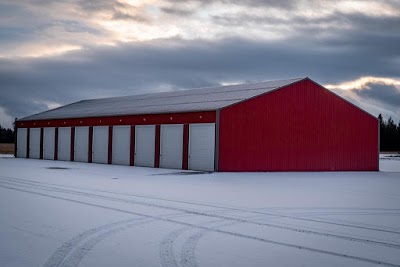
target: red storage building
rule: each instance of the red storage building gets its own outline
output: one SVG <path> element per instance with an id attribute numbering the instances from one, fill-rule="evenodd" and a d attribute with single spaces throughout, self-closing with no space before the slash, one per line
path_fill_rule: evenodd
<path id="1" fill-rule="evenodd" d="M 16 157 L 128 165 L 151 167 L 213 171 L 246 172 L 261 171 L 379 171 L 379 124 L 378 119 L 318 84 L 307 77 L 286 80 L 270 81 L 258 83 L 224 86 L 151 94 L 88 100 L 82 101 L 20 119 L 16 121 L 17 134 Z"/>

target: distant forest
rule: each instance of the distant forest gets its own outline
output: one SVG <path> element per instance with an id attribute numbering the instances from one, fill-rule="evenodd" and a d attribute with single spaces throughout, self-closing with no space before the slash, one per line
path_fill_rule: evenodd
<path id="1" fill-rule="evenodd" d="M 391 117 L 386 121 L 381 114 L 377 117 L 380 121 L 380 151 L 400 151 L 400 120 L 397 125 Z M 9 129 L 3 128 L 0 124 L 0 143 L 14 143 L 14 133 L 13 129 Z"/>
<path id="2" fill-rule="evenodd" d="M 377 117 L 380 121 L 380 150 L 383 151 L 400 151 L 400 120 L 397 125 L 395 123 L 391 117 L 386 121 L 382 116 L 381 114 Z"/>
<path id="3" fill-rule="evenodd" d="M 14 143 L 14 131 L 13 129 L 9 129 L 3 128 L 0 124 L 0 143 Z"/>

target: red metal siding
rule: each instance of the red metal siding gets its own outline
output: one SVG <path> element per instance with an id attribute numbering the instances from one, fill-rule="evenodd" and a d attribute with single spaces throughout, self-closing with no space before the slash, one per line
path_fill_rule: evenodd
<path id="1" fill-rule="evenodd" d="M 88 163 L 92 163 L 92 159 L 93 153 L 92 154 L 93 142 L 93 126 L 91 126 L 89 127 L 88 136 Z"/>
<path id="2" fill-rule="evenodd" d="M 44 139 L 43 141 L 44 135 L 44 128 L 40 128 L 40 159 L 43 159 L 43 143 Z"/>
<path id="3" fill-rule="evenodd" d="M 189 132 L 189 124 L 184 124 L 183 129 L 183 142 L 182 165 L 182 169 L 184 170 L 188 170 L 188 150 Z"/>
<path id="4" fill-rule="evenodd" d="M 377 119 L 309 80 L 304 80 L 289 86 L 220 110 L 219 147 L 218 171 L 343 171 L 378 170 L 378 123 Z"/>
<path id="5" fill-rule="evenodd" d="M 70 138 L 71 136 L 70 143 L 70 161 L 74 161 L 74 149 L 75 145 L 74 147 L 75 139 L 75 127 L 71 127 L 71 134 Z"/>
<path id="6" fill-rule="evenodd" d="M 161 114 L 136 115 L 124 116 L 102 117 L 79 118 L 71 119 L 38 120 L 34 121 L 17 121 L 16 123 L 17 127 L 22 128 L 49 127 L 57 127 L 80 126 L 102 126 L 125 125 L 146 125 L 169 124 L 201 123 L 211 123 L 215 122 L 215 111 L 207 111 L 205 112 L 179 113 Z"/>
<path id="7" fill-rule="evenodd" d="M 29 150 L 30 142 L 30 128 L 27 128 L 27 141 L 26 154 L 26 158 L 29 158 L 30 156 L 30 148 Z"/>
<path id="8" fill-rule="evenodd" d="M 160 151 L 160 125 L 156 125 L 155 128 L 155 151 L 154 158 L 154 167 L 158 168 L 159 167 Z"/>
<path id="9" fill-rule="evenodd" d="M 17 142 L 18 128 L 15 127 L 14 134 L 14 157 L 17 158 Z"/>
<path id="10" fill-rule="evenodd" d="M 112 164 L 112 145 L 113 131 L 113 127 L 111 126 L 109 126 L 108 141 L 108 164 Z"/>
<path id="11" fill-rule="evenodd" d="M 131 126 L 130 139 L 130 166 L 134 166 L 135 155 L 134 151 L 135 147 L 135 126 Z"/>
<path id="12" fill-rule="evenodd" d="M 54 160 L 58 160 L 58 127 L 56 127 L 55 130 L 54 148 Z"/>

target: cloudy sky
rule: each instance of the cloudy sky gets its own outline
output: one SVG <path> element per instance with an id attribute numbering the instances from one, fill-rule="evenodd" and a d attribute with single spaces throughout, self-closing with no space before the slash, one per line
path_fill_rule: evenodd
<path id="1" fill-rule="evenodd" d="M 360 106 L 376 116 L 381 112 L 385 118 L 392 116 L 397 123 L 400 119 L 400 0 L 371 0 L 311 0 L 305 1 L 277 0 L 59 0 L 0 0 L 0 125 L 10 128 L 15 117 L 19 118 L 83 99 L 166 91 L 217 85 L 259 81 L 307 76 Z"/>

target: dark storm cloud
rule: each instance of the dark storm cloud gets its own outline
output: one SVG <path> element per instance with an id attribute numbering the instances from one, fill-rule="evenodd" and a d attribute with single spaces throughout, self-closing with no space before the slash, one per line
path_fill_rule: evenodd
<path id="1" fill-rule="evenodd" d="M 113 13 L 112 19 L 117 20 L 124 20 L 140 22 L 150 22 L 150 20 L 148 17 L 141 15 L 133 15 L 126 13 L 118 11 L 117 11 Z"/>
<path id="2" fill-rule="evenodd" d="M 280 1 L 274 0 L 166 0 L 165 2 L 170 3 L 170 6 L 160 8 L 161 11 L 168 14 L 183 17 L 189 17 L 196 13 L 199 9 L 199 8 L 213 4 L 219 3 L 220 4 L 224 4 L 228 6 L 233 4 L 241 6 L 245 8 L 248 7 L 270 7 L 283 9 L 288 10 L 293 10 L 296 6 L 296 1 L 290 0 L 284 0 Z"/>
<path id="3" fill-rule="evenodd" d="M 203 5 L 215 4 L 216 3 L 229 4 L 233 4 L 246 7 L 263 7 L 261 6 L 268 7 L 283 8 L 287 9 L 289 8 L 291 9 L 295 7 L 297 2 L 296 0 L 168 0 L 165 2 L 169 2 L 174 5 L 195 3 Z"/>
<path id="4" fill-rule="evenodd" d="M 368 99 L 372 101 L 378 101 L 383 104 L 391 106 L 394 109 L 400 109 L 400 89 L 394 86 L 381 83 L 373 84 L 368 82 L 363 89 L 356 90 L 352 91 L 360 97 L 364 99 Z"/>
<path id="5" fill-rule="evenodd" d="M 221 82 L 250 81 L 308 76 L 321 83 L 333 83 L 339 80 L 348 80 L 358 76 L 373 75 L 400 76 L 399 69 L 386 56 L 356 47 L 349 47 L 326 51 L 312 41 L 294 39 L 286 42 L 266 42 L 234 38 L 215 41 L 170 39 L 122 45 L 117 47 L 99 47 L 72 53 L 55 58 L 8 60 L 0 60 L 0 80 L 3 94 L 0 103 L 13 117 L 20 117 L 48 109 L 44 102 L 55 102 L 64 104 L 86 98 L 92 98 L 116 95 L 128 95 L 168 89 L 190 88 L 215 85 Z M 378 97 L 383 102 L 391 105 L 394 100 L 391 94 L 383 94 Z M 373 97 L 364 92 L 360 97 Z"/>
<path id="6" fill-rule="evenodd" d="M 159 9 L 165 13 L 172 15 L 186 17 L 192 15 L 196 12 L 197 8 L 191 8 L 185 7 L 181 5 L 177 5 L 175 6 L 167 7 L 163 7 Z"/>
<path id="7" fill-rule="evenodd" d="M 123 8 L 129 6 L 129 5 L 118 1 L 102 0 L 79 0 L 74 2 L 83 10 L 90 12 L 93 11 L 102 11 L 106 10 L 107 11 L 111 10 L 115 10 L 119 8 Z M 53 1 L 49 0 L 48 2 L 52 2 Z"/>
<path id="8" fill-rule="evenodd" d="M 377 117 L 381 113 L 386 121 L 390 116 L 396 123 L 400 123 L 400 111 L 399 107 L 400 103 L 400 88 L 390 84 L 386 84 L 379 82 L 375 83 L 369 83 L 365 84 L 362 88 L 349 90 L 332 89 L 332 91 L 348 100 L 358 106 Z"/>

